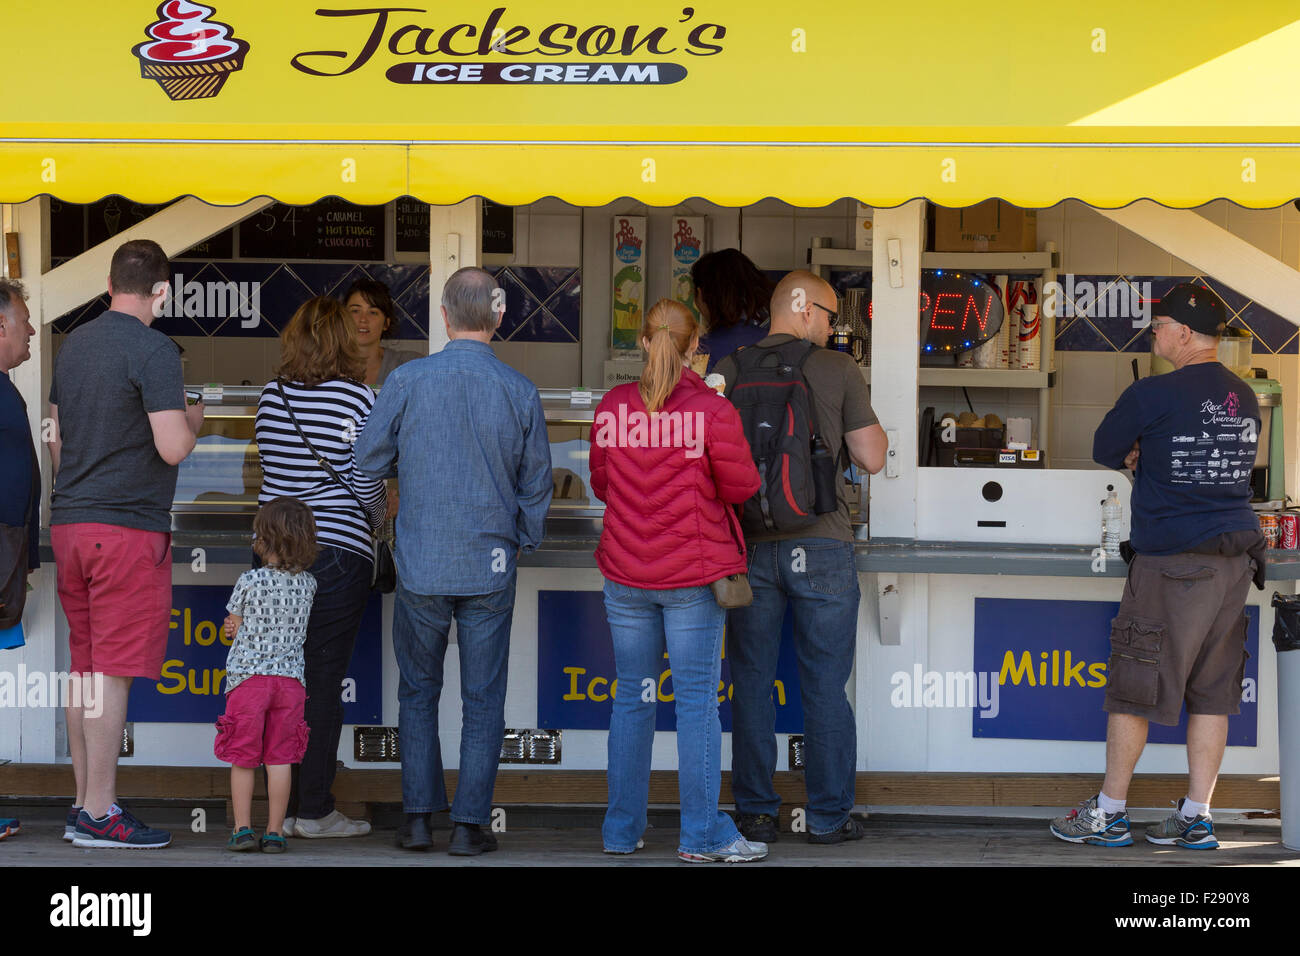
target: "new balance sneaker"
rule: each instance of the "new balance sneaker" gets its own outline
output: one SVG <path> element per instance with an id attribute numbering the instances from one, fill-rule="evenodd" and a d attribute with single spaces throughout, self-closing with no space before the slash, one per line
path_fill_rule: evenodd
<path id="1" fill-rule="evenodd" d="M 19 833 L 21 828 L 19 820 L 15 818 L 0 818 L 0 840 Z"/>
<path id="2" fill-rule="evenodd" d="M 75 838 L 77 819 L 82 808 L 79 806 L 73 806 L 67 812 L 65 819 L 65 825 L 62 839 L 66 841 L 70 842 Z"/>
<path id="3" fill-rule="evenodd" d="M 147 827 L 130 812 L 115 804 L 111 807 L 105 819 L 94 819 L 84 808 L 78 815 L 73 845 L 84 848 L 164 848 L 172 842 L 170 832 Z"/>
<path id="4" fill-rule="evenodd" d="M 1181 798 L 1177 801 L 1175 811 L 1159 824 L 1148 828 L 1146 832 L 1146 840 L 1152 844 L 1163 845 L 1174 845 L 1194 850 L 1216 849 L 1219 845 L 1214 833 L 1212 817 L 1208 815 L 1198 815 L 1190 819 L 1183 817 L 1181 811 L 1185 798 Z"/>
<path id="5" fill-rule="evenodd" d="M 748 840 L 755 842 L 770 843 L 777 842 L 779 838 L 778 822 L 771 814 L 750 814 L 738 813 L 735 817 L 735 824 L 742 835 Z"/>
<path id="6" fill-rule="evenodd" d="M 768 848 L 765 843 L 748 841 L 743 837 L 738 837 L 734 842 L 716 851 L 701 853 L 679 851 L 678 856 L 682 861 L 692 863 L 703 863 L 716 862 L 735 863 L 754 862 L 764 859 L 768 854 Z"/>
<path id="7" fill-rule="evenodd" d="M 1066 842 L 1117 847 L 1131 845 L 1133 841 L 1131 836 L 1129 818 L 1126 810 L 1111 814 L 1104 813 L 1098 806 L 1098 797 L 1094 796 L 1081 803 L 1079 807 L 1051 822 L 1050 830 L 1053 835 Z"/>

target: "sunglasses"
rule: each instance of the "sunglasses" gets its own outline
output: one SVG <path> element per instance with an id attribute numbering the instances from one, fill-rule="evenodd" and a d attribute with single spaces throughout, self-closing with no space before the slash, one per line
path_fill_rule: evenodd
<path id="1" fill-rule="evenodd" d="M 830 309 L 815 302 L 810 303 L 816 307 L 827 313 L 829 318 L 828 320 L 832 325 L 838 318 L 838 312 Z"/>

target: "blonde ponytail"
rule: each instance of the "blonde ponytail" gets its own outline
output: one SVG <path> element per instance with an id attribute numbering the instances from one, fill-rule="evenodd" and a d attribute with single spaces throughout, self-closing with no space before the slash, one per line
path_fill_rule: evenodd
<path id="1" fill-rule="evenodd" d="M 649 341 L 649 356 L 640 379 L 639 392 L 649 412 L 659 411 L 680 380 L 685 362 L 685 354 L 696 337 L 698 327 L 691 312 L 682 303 L 669 299 L 660 299 L 645 315 L 640 336 Z"/>

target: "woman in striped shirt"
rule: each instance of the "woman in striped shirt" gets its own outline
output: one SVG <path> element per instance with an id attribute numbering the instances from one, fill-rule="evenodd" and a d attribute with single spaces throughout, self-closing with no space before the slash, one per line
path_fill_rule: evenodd
<path id="1" fill-rule="evenodd" d="M 309 745 L 295 776 L 284 832 L 308 838 L 358 836 L 369 833 L 369 823 L 351 820 L 335 809 L 332 790 L 343 717 L 340 689 L 348 667 L 370 592 L 373 560 L 371 531 L 381 529 L 386 505 L 384 482 L 354 477 L 353 446 L 366 423 L 374 401 L 374 391 L 360 382 L 365 370 L 353 325 L 338 300 L 320 295 L 299 308 L 284 331 L 278 377 L 262 390 L 254 427 L 264 473 L 258 504 L 283 496 L 298 498 L 310 507 L 317 527 L 318 558 L 310 571 L 318 583 L 304 645 L 306 700 L 305 717 L 310 729 Z M 336 480 L 318 459 L 328 462 L 340 480 Z M 299 428 L 314 451 L 309 451 Z"/>

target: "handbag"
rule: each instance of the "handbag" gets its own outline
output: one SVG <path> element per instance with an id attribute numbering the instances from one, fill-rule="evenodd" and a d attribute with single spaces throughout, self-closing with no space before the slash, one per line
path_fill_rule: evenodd
<path id="1" fill-rule="evenodd" d="M 753 601 L 753 593 L 746 574 L 735 574 L 713 581 L 710 587 L 719 606 L 724 609 L 732 609 L 750 606 Z"/>
<path id="2" fill-rule="evenodd" d="M 709 584 L 719 607 L 723 609 L 732 609 L 750 606 L 753 602 L 753 593 L 746 573 L 728 575 Z M 733 508 L 727 507 L 728 523 L 734 537 L 736 520 Z"/>
<path id="3" fill-rule="evenodd" d="M 374 534 L 371 530 L 373 565 L 371 589 L 379 593 L 392 593 L 396 587 L 396 569 L 389 543 L 383 538 Z M 337 483 L 355 499 L 363 514 L 367 515 L 367 509 L 359 497 L 340 477 L 330 463 L 317 453 L 299 424 L 289 404 L 281 383 L 278 378 L 275 383 L 285 409 L 294 427 L 308 451 L 331 477 Z"/>

